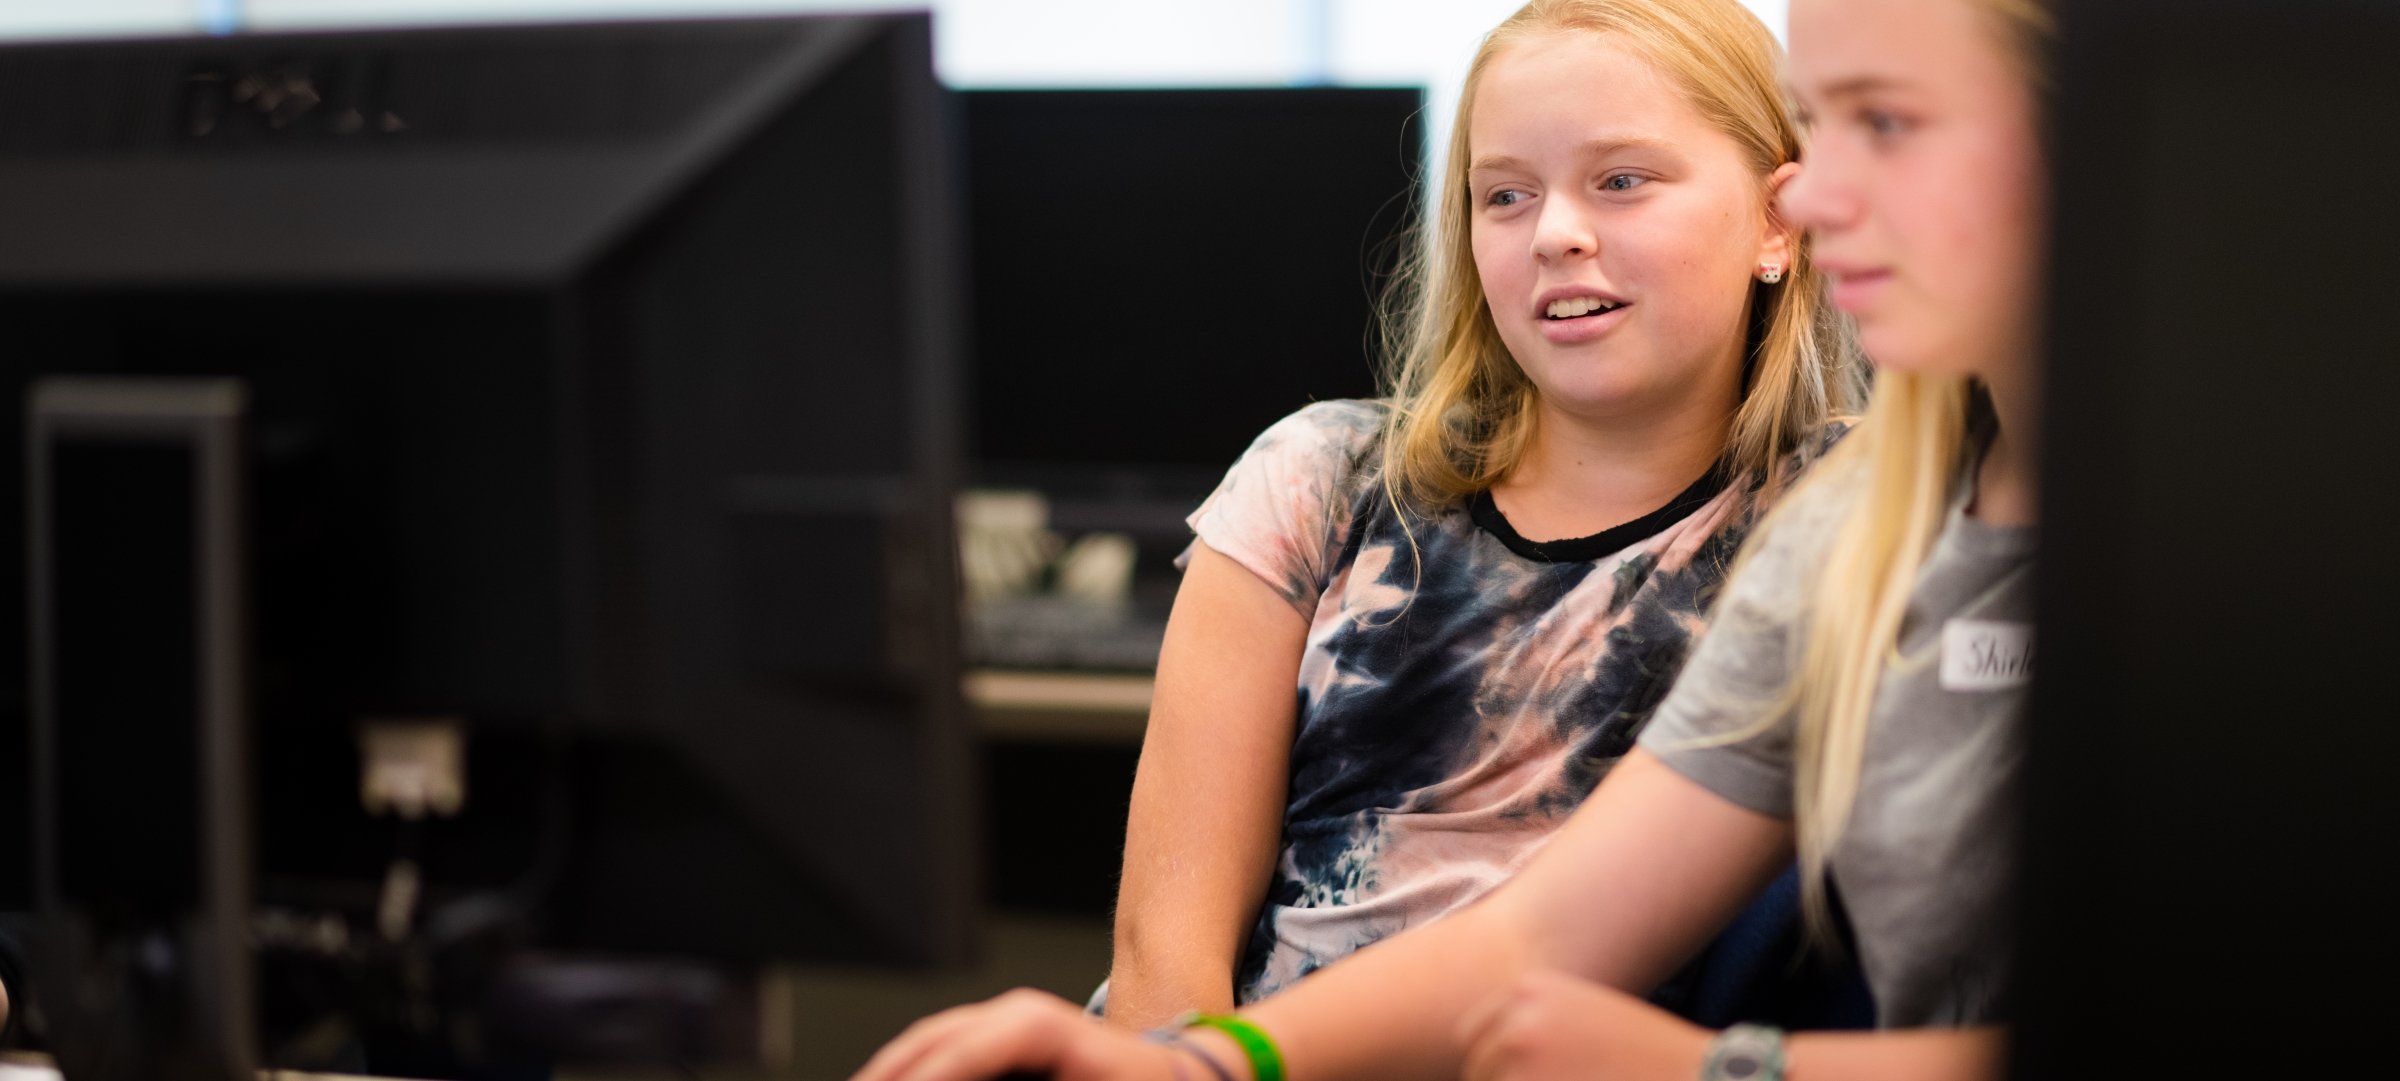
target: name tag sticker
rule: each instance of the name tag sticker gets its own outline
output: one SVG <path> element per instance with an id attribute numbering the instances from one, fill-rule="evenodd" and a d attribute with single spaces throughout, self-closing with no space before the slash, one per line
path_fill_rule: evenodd
<path id="1" fill-rule="evenodd" d="M 2025 622 L 1953 619 L 1946 622 L 1942 633 L 1940 683 L 1944 690 L 1968 692 L 2005 690 L 2025 686 L 2031 678 L 2033 661 L 2033 625 Z"/>

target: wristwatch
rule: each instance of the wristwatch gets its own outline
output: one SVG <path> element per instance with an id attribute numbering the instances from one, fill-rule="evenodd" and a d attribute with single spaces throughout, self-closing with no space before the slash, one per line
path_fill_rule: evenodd
<path id="1" fill-rule="evenodd" d="M 1699 1075 L 1702 1081 L 1782 1081 L 1785 1069 L 1783 1031 L 1775 1027 L 1749 1024 L 1737 1024 L 1721 1032 L 1711 1041 Z"/>

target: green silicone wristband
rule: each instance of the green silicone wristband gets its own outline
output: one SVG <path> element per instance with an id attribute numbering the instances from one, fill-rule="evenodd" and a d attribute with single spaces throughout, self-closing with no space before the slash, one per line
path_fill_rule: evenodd
<path id="1" fill-rule="evenodd" d="M 1184 1027 L 1205 1027 L 1222 1032 L 1238 1045 L 1250 1063 L 1255 1081 L 1286 1081 L 1285 1067 L 1281 1053 L 1271 1038 L 1255 1024 L 1235 1015 L 1191 1014 L 1181 1020 Z"/>

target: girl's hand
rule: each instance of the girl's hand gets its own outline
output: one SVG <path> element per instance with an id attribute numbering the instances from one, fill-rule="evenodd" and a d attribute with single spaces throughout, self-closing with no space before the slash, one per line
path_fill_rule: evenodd
<path id="1" fill-rule="evenodd" d="M 1174 1081 L 1173 1051 L 1119 1031 L 1107 1029 L 1064 1000 L 1036 991 L 1018 988 L 981 1003 L 954 1008 L 916 1022 L 876 1054 L 851 1081 L 990 1081 L 1016 1074 L 1059 1081 Z"/>
<path id="2" fill-rule="evenodd" d="M 1542 1081 L 1601 1078 L 1611 1081 L 1687 1081 L 1698 1076 L 1712 1034 L 1624 992 L 1555 972 L 1533 970 L 1471 1012 L 1460 1030 L 1467 1054 L 1462 1076 L 1469 1081 Z"/>

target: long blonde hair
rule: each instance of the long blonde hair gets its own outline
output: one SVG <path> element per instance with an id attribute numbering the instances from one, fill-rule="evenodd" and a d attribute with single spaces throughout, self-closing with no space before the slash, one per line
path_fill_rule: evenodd
<path id="1" fill-rule="evenodd" d="M 1383 440 L 1383 478 L 1395 508 L 1427 514 L 1501 481 L 1523 461 L 1533 436 L 1537 392 L 1503 345 L 1484 296 L 1470 246 L 1470 116 L 1477 89 L 1494 59 L 1509 45 L 1538 36 L 1572 31 L 1606 34 L 1672 77 L 1699 113 L 1738 142 L 1757 176 L 1761 202 L 1768 198 L 1767 178 L 1778 166 L 1798 159 L 1802 141 L 1778 86 L 1780 50 L 1767 28 L 1736 0 L 1532 0 L 1484 38 L 1464 82 L 1430 229 L 1401 274 L 1386 316 L 1386 377 L 1391 405 Z M 1799 242 L 1782 284 L 1753 286 L 1743 399 L 1731 423 L 1725 461 L 1736 472 L 1773 480 L 1784 458 L 1829 418 L 1855 408 L 1861 392 L 1858 364 L 1845 327 L 1825 308 L 1823 281 Z"/>
<path id="2" fill-rule="evenodd" d="M 1919 570 L 1939 531 L 1958 483 L 1977 450 L 1978 414 L 1989 407 L 1972 380 L 1963 377 L 1884 371 L 1876 374 L 1873 397 L 1864 417 L 1812 473 L 1807 483 L 1854 486 L 1857 496 L 1831 534 L 1824 563 L 1807 600 L 1801 626 L 1802 647 L 1788 701 L 1795 707 L 1795 820 L 1805 912 L 1819 938 L 1830 941 L 1832 923 L 1826 885 L 1831 854 L 1846 829 L 1856 800 L 1873 699 L 1882 673 L 1895 654 L 1902 617 Z M 2055 27 L 2044 0 L 1968 0 L 1988 12 L 2029 85 L 2039 89 L 2044 82 L 2044 53 Z"/>

